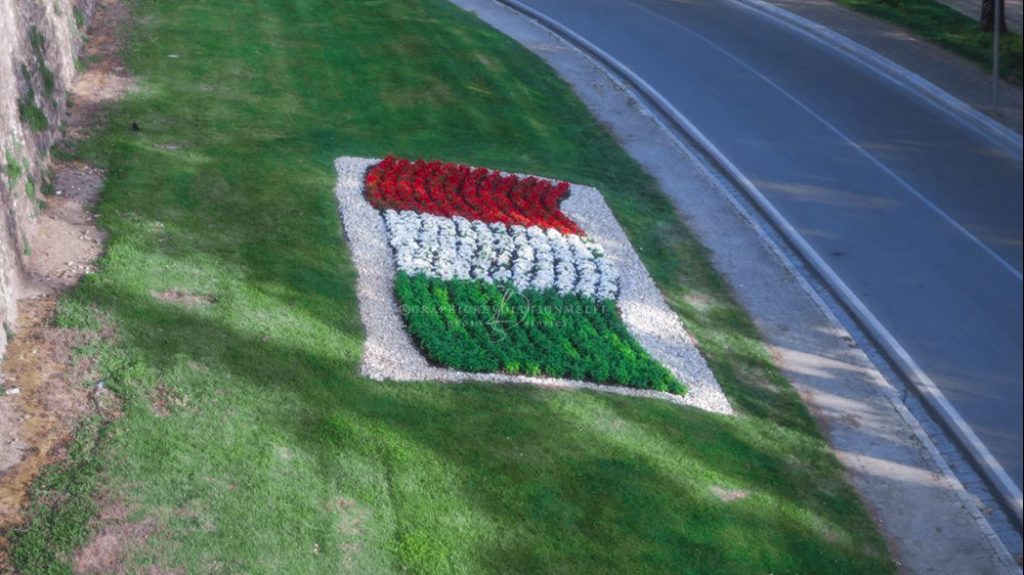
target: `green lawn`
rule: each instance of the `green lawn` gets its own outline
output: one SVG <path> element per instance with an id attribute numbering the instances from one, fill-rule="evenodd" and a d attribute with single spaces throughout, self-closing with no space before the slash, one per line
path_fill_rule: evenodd
<path id="1" fill-rule="evenodd" d="M 147 525 L 151 536 L 128 547 L 127 568 L 153 563 L 183 573 L 818 573 L 894 573 L 886 547 L 795 392 L 778 376 L 748 319 L 654 183 L 621 149 L 540 59 L 442 0 L 217 0 L 161 2 L 137 0 L 128 62 L 142 88 L 114 109 L 107 130 L 79 147 L 80 156 L 107 169 L 108 180 L 98 213 L 111 238 L 100 268 L 61 303 L 58 324 L 93 331 L 104 322 L 116 328 L 117 338 L 81 351 L 96 357 L 106 383 L 124 399 L 123 417 L 110 423 L 88 421 L 68 461 L 39 480 L 28 526 L 12 535 L 12 556 L 23 574 L 68 573 L 70 552 L 88 538 L 97 495 L 127 505 L 129 521 Z M 600 187 L 669 300 L 698 340 L 740 415 L 717 416 L 663 402 L 603 394 L 502 386 L 374 383 L 358 376 L 362 331 L 354 292 L 355 274 L 336 212 L 332 159 L 341 155 L 383 156 L 388 153 L 447 160 L 558 177 Z M 187 306 L 161 301 L 151 294 L 170 289 L 211 295 L 213 304 Z"/>
<path id="2" fill-rule="evenodd" d="M 934 0 L 835 0 L 854 9 L 891 22 L 904 28 L 913 34 L 976 62 L 990 71 L 992 67 L 993 37 L 992 32 L 982 32 L 977 19 L 969 17 Z M 1020 86 L 1022 78 L 1022 39 L 1020 34 L 1012 33 L 1001 33 L 1000 46 L 1000 77 Z M 980 1 L 977 9 L 980 16 Z"/>

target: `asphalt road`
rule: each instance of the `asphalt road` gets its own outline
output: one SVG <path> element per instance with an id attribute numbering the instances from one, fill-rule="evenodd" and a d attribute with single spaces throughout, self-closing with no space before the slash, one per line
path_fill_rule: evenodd
<path id="1" fill-rule="evenodd" d="M 1022 162 L 1019 153 L 1004 148 L 852 58 L 760 14 L 724 0 L 521 0 L 527 5 L 566 26 L 635 72 L 678 109 L 758 188 L 874 314 L 936 384 L 1020 488 L 1022 483 L 1022 323 Z"/>

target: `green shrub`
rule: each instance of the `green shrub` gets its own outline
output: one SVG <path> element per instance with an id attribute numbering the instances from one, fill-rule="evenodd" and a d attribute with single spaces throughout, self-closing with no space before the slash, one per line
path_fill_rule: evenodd
<path id="1" fill-rule="evenodd" d="M 45 36 L 39 31 L 37 27 L 33 25 L 29 30 L 29 36 L 30 42 L 33 52 L 35 52 L 37 56 L 41 56 L 45 52 L 46 44 Z"/>
<path id="2" fill-rule="evenodd" d="M 49 125 L 48 119 L 43 111 L 30 100 L 27 98 L 23 98 L 18 101 L 19 116 L 22 122 L 28 124 L 31 129 L 38 132 L 46 129 Z"/>
<path id="3" fill-rule="evenodd" d="M 41 61 L 40 64 L 40 68 L 43 84 L 44 91 L 48 96 L 52 94 L 55 88 L 55 78 L 53 72 L 47 67 L 45 63 Z"/>
<path id="4" fill-rule="evenodd" d="M 10 150 L 4 150 L 4 157 L 5 163 L 3 167 L 3 171 L 7 178 L 8 186 L 15 184 L 20 179 L 23 169 L 16 156 Z"/>
<path id="5" fill-rule="evenodd" d="M 438 364 L 470 372 L 494 372 L 561 377 L 683 394 L 686 388 L 663 366 L 651 358 L 626 329 L 612 300 L 600 301 L 573 295 L 561 296 L 554 290 L 518 292 L 509 285 L 457 280 L 449 281 L 400 273 L 395 281 L 395 291 L 409 330 L 428 358 Z"/>

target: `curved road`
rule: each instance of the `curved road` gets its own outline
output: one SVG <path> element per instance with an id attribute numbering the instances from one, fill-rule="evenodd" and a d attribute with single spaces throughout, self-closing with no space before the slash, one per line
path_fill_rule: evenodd
<path id="1" fill-rule="evenodd" d="M 1022 168 L 1020 149 L 1007 149 L 843 53 L 742 5 L 723 0 L 520 0 L 572 30 L 635 72 L 679 110 L 747 177 L 852 290 L 936 384 L 1020 489 L 1022 476 Z"/>

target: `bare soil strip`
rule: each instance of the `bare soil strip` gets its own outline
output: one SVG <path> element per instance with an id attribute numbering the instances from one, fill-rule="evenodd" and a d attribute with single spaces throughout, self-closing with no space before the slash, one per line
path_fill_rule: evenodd
<path id="1" fill-rule="evenodd" d="M 54 194 L 46 198 L 46 208 L 39 216 L 30 243 L 33 247 L 20 285 L 16 331 L 0 370 L 0 423 L 0 532 L 19 523 L 30 485 L 42 468 L 63 458 L 66 446 L 81 418 L 98 411 L 105 417 L 117 417 L 110 392 L 93 384 L 95 377 L 90 361 L 74 359 L 72 351 L 93 339 L 114 337 L 109 329 L 88 333 L 54 327 L 52 320 L 60 294 L 75 285 L 83 275 L 95 272 L 94 263 L 102 253 L 105 234 L 97 226 L 91 210 L 103 185 L 103 172 L 79 161 L 59 160 L 53 162 Z M 128 7 L 120 0 L 101 0 L 89 25 L 89 39 L 81 58 L 89 67 L 76 78 L 72 87 L 64 140 L 55 146 L 62 151 L 73 151 L 77 143 L 106 122 L 106 108 L 134 87 L 134 81 L 127 75 L 120 57 L 122 28 L 128 17 Z M 7 570 L 4 539 L 0 536 L 0 572 Z"/>

